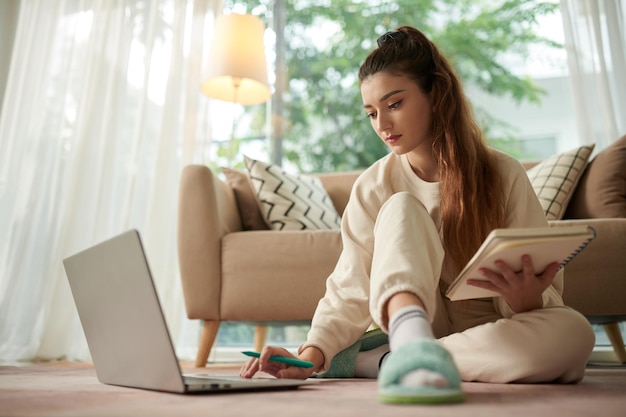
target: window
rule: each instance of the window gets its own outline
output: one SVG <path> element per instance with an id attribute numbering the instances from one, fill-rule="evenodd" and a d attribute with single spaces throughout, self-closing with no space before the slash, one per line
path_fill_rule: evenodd
<path id="1" fill-rule="evenodd" d="M 249 134 L 240 130 L 240 150 L 295 166 L 303 172 L 361 169 L 367 166 L 388 152 L 362 117 L 356 71 L 379 35 L 403 24 L 410 24 L 420 28 L 436 42 L 453 63 L 464 82 L 468 96 L 492 146 L 523 159 L 536 159 L 567 149 L 578 141 L 569 91 L 565 51 L 560 45 L 564 39 L 558 4 L 554 1 L 516 0 L 506 12 L 495 2 L 428 0 L 418 8 L 410 1 L 371 0 L 366 2 L 338 1 L 330 8 L 322 2 L 312 0 L 274 1 L 225 1 L 225 10 L 258 14 L 266 21 L 269 40 L 274 40 L 271 66 L 279 81 L 281 69 L 286 68 L 287 82 L 275 81 L 272 102 L 265 108 L 248 109 L 243 117 L 249 122 L 258 121 Z M 272 140 L 281 142 L 282 155 L 272 155 L 271 144 L 259 120 L 265 121 Z M 281 129 L 275 127 L 282 120 Z M 281 50 L 275 45 L 286 45 Z"/>

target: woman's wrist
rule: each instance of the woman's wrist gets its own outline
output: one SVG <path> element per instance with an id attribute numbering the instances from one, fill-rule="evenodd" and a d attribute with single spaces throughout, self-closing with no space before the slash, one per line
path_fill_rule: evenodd
<path id="1" fill-rule="evenodd" d="M 318 372 L 319 370 L 323 368 L 325 361 L 324 355 L 320 349 L 314 346 L 308 346 L 298 355 L 300 359 L 308 361 L 314 363 L 313 370 L 314 372 Z"/>
<path id="2" fill-rule="evenodd" d="M 543 306 L 543 298 L 544 297 L 540 296 L 532 299 L 519 300 L 519 302 L 514 304 L 510 303 L 509 304 L 513 312 L 517 314 L 537 309 L 541 309 Z"/>

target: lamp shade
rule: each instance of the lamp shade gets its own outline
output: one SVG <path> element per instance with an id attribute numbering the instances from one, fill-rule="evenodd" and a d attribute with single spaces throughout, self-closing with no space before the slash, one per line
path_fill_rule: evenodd
<path id="1" fill-rule="evenodd" d="M 268 100 L 271 94 L 268 81 L 264 42 L 264 24 L 259 18 L 248 14 L 231 14 L 221 16 L 217 19 L 210 54 L 210 59 L 208 73 L 201 87 L 202 92 L 212 98 L 247 105 L 259 104 Z"/>

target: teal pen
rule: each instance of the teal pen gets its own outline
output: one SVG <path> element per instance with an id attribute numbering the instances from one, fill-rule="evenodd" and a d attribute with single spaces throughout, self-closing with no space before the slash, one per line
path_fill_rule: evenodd
<path id="1" fill-rule="evenodd" d="M 313 363 L 311 362 L 296 359 L 287 357 L 277 356 L 270 356 L 269 360 L 272 361 L 284 363 L 298 367 L 303 368 L 309 368 L 313 367 Z M 242 353 L 247 356 L 252 357 L 259 358 L 261 353 L 250 351 L 243 351 Z"/>

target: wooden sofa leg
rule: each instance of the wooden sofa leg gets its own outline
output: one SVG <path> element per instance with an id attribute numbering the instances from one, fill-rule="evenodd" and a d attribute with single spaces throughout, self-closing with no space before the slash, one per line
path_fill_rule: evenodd
<path id="1" fill-rule="evenodd" d="M 619 325 L 619 322 L 615 322 L 611 323 L 607 323 L 602 325 L 610 341 L 619 362 L 626 363 L 626 351 L 624 343 Z"/>
<path id="2" fill-rule="evenodd" d="M 255 329 L 254 338 L 254 347 L 255 351 L 260 352 L 263 348 L 265 345 L 267 339 L 268 327 L 269 326 L 261 325 L 257 325 Z"/>
<path id="3" fill-rule="evenodd" d="M 204 321 L 203 326 L 201 332 L 195 366 L 196 368 L 205 367 L 212 347 L 214 343 L 219 329 L 220 323 L 219 321 Z"/>

